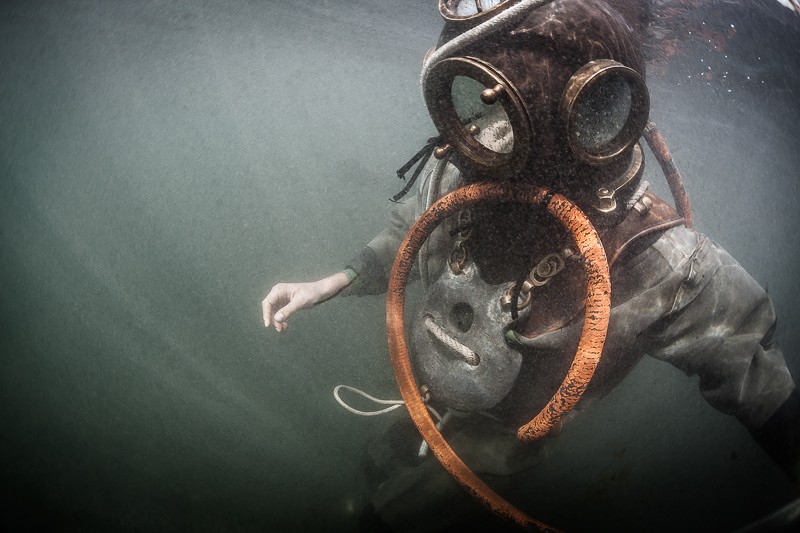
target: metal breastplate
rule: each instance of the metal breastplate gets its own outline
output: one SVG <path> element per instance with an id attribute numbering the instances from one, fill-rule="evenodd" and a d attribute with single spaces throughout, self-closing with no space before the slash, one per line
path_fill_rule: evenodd
<path id="1" fill-rule="evenodd" d="M 602 228 L 598 231 L 609 261 L 609 267 L 614 275 L 619 274 L 613 269 L 619 260 L 629 254 L 635 255 L 652 244 L 666 230 L 683 224 L 684 221 L 673 208 L 652 193 L 646 193 L 618 225 Z M 583 310 L 585 290 L 585 282 L 580 262 L 567 260 L 564 269 L 559 275 L 559 279 L 555 282 L 536 288 L 534 297 L 539 305 L 531 303 L 531 309 L 525 324 L 518 332 L 524 337 L 531 338 L 560 328 L 573 320 Z M 612 285 L 612 305 L 615 300 Z"/>
<path id="2" fill-rule="evenodd" d="M 492 285 L 482 280 L 474 263 L 463 264 L 460 272 L 449 269 L 428 288 L 411 327 L 412 360 L 419 380 L 431 394 L 432 399 L 451 408 L 464 411 L 484 411 L 496 405 L 515 387 L 523 365 L 523 351 L 506 341 L 509 328 L 529 339 L 562 328 L 580 316 L 584 304 L 585 282 L 579 257 L 558 264 L 558 275 L 529 288 L 530 303 L 517 320 L 512 320 L 508 307 L 503 305 L 503 297 L 508 293 L 508 283 Z M 670 206 L 648 192 L 619 224 L 599 231 L 611 267 L 627 254 L 634 254 L 650 245 L 666 230 L 684 222 Z M 531 279 L 549 275 L 546 258 L 539 260 L 539 273 L 532 272 Z M 566 346 L 563 358 L 568 359 L 572 356 Z"/>

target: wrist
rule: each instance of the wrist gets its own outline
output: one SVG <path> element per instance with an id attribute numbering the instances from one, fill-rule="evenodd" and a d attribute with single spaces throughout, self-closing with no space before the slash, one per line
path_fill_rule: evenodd
<path id="1" fill-rule="evenodd" d="M 352 268 L 348 267 L 342 270 L 341 273 L 345 274 L 346 277 L 347 275 L 348 281 L 348 285 L 354 281 L 358 276 L 357 272 Z"/>
<path id="2" fill-rule="evenodd" d="M 352 282 L 352 279 L 355 279 L 355 272 L 351 270 L 351 274 L 345 271 L 338 272 L 321 280 L 320 298 L 317 303 L 321 303 L 334 297 Z"/>

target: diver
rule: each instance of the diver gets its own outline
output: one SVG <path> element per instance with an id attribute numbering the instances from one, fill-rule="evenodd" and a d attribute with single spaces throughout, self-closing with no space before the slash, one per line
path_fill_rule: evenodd
<path id="1" fill-rule="evenodd" d="M 776 319 L 770 297 L 728 253 L 707 237 L 691 229 L 691 214 L 679 183 L 671 180 L 677 211 L 649 191 L 644 176 L 644 138 L 668 176 L 676 171 L 650 117 L 642 46 L 647 18 L 646 3 L 620 0 L 438 0 L 445 24 L 436 47 L 424 58 L 422 84 L 427 108 L 439 133 L 421 153 L 415 175 L 421 178 L 414 200 L 397 204 L 389 227 L 375 237 L 344 269 L 316 282 L 276 284 L 262 301 L 264 325 L 284 332 L 293 314 L 339 295 L 373 295 L 385 293 L 392 279 L 392 266 L 406 236 L 437 201 L 455 191 L 489 186 L 536 187 L 542 192 L 539 206 L 508 200 L 460 206 L 427 236 L 408 275 L 420 280 L 426 290 L 410 328 L 411 360 L 426 404 L 437 411 L 455 451 L 469 457 L 470 466 L 500 482 L 540 462 L 537 444 L 522 442 L 516 429 L 550 406 L 572 370 L 573 356 L 581 347 L 593 282 L 574 232 L 547 209 L 557 197 L 586 216 L 602 244 L 610 283 L 609 318 L 601 354 L 574 402 L 547 428 L 550 435 L 613 389 L 646 354 L 699 377 L 700 393 L 716 410 L 735 416 L 795 483 L 800 484 L 800 394 L 773 337 Z M 409 424 L 398 424 L 393 434 L 369 453 L 377 487 L 370 510 L 393 529 L 442 528 L 471 516 L 454 510 L 459 499 L 434 457 L 417 460 L 418 438 Z"/>

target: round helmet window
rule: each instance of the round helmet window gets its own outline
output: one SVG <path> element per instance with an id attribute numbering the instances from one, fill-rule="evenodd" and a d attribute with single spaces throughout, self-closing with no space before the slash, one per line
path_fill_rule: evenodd
<path id="1" fill-rule="evenodd" d="M 573 109 L 575 116 L 575 132 L 576 140 L 583 148 L 594 152 L 601 151 L 615 140 L 624 129 L 631 116 L 632 106 L 631 90 L 628 81 L 618 76 L 610 76 L 583 91 L 575 103 Z"/>
<path id="2" fill-rule="evenodd" d="M 636 71 L 613 60 L 595 60 L 582 67 L 568 82 L 562 102 L 562 110 L 570 146 L 578 157 L 591 164 L 602 164 L 620 155 L 634 145 L 641 135 L 649 115 L 649 95 L 643 79 Z"/>
<path id="3" fill-rule="evenodd" d="M 500 102 L 486 103 L 480 96 L 487 88 L 475 79 L 465 76 L 454 76 L 451 88 L 451 95 L 454 109 L 459 119 L 468 132 L 483 146 L 495 152 L 505 154 L 512 153 L 514 137 L 510 119 Z"/>

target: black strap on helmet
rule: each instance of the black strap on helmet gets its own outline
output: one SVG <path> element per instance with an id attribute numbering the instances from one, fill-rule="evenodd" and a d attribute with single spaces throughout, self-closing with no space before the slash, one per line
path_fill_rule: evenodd
<path id="1" fill-rule="evenodd" d="M 396 203 L 401 199 L 408 194 L 432 154 L 434 149 L 441 141 L 441 137 L 433 137 L 428 139 L 424 147 L 415 154 L 409 161 L 396 171 L 398 178 L 402 180 L 406 180 L 405 174 L 416 164 L 418 164 L 411 177 L 407 182 L 403 189 L 389 200 Z"/>

